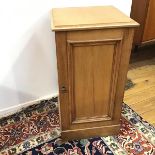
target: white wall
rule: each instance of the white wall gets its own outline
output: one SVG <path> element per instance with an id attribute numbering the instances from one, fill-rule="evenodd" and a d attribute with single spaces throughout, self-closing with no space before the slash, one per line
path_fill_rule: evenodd
<path id="1" fill-rule="evenodd" d="M 51 95 L 58 92 L 57 79 L 56 59 L 55 46 L 54 33 L 50 29 L 50 16 L 49 11 L 54 7 L 82 6 L 105 5 L 114 5 L 128 15 L 130 14 L 131 0 L 88 0 L 90 1 L 82 0 L 6 0 L 4 1 L 0 0 L 0 113 L 1 113 L 7 110 L 11 110 L 13 106 L 14 107 L 18 108 L 19 105 L 25 102 L 37 99 L 44 96 Z"/>

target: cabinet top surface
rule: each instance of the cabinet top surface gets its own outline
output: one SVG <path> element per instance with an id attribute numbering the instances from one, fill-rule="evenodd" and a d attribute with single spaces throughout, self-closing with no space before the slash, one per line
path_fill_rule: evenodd
<path id="1" fill-rule="evenodd" d="M 130 18 L 114 7 L 112 6 L 98 6 L 94 7 L 83 7 L 63 8 L 56 8 L 52 9 L 52 20 L 51 24 L 53 32 L 54 31 L 61 31 L 87 29 L 94 29 L 105 28 L 124 27 L 134 27 L 139 25 L 139 24 Z"/>

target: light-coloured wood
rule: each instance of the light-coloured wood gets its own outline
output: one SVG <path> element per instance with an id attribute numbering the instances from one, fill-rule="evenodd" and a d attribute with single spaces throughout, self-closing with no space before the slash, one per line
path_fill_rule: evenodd
<path id="1" fill-rule="evenodd" d="M 62 27 L 55 32 L 56 36 L 56 44 L 58 68 L 60 103 L 60 112 L 62 133 L 61 134 L 63 139 L 79 139 L 89 137 L 110 135 L 118 133 L 120 125 L 121 109 L 128 66 L 134 30 L 133 23 L 128 24 L 128 26 L 123 24 L 130 20 L 128 17 L 124 16 L 120 12 L 112 7 L 89 7 L 86 8 L 57 9 L 53 11 L 54 17 L 54 23 L 59 23 Z M 73 18 L 74 15 L 78 16 L 77 21 L 81 26 L 85 22 L 84 17 L 82 20 L 83 13 L 88 11 L 90 14 L 86 22 L 89 25 L 85 25 L 87 29 L 84 30 L 82 26 L 82 30 L 77 30 L 77 24 Z M 115 22 L 117 18 L 120 20 L 119 27 L 111 29 L 109 21 Z M 102 19 L 104 24 L 101 28 L 100 24 L 94 20 L 94 14 L 96 15 L 96 19 L 100 21 Z M 108 16 L 103 18 L 97 17 L 102 13 L 107 13 L 108 10 Z M 68 19 L 67 25 L 71 23 L 72 27 L 66 27 L 65 22 L 62 18 Z M 73 10 L 72 15 L 68 13 Z M 113 13 L 117 12 L 116 17 Z M 95 29 L 99 26 L 101 29 Z M 84 15 L 88 16 L 88 12 Z M 114 12 L 110 11 L 114 9 Z M 136 27 L 138 25 L 134 23 Z"/>
<path id="2" fill-rule="evenodd" d="M 113 110 L 114 104 L 113 97 L 115 93 L 115 81 L 117 80 L 118 66 L 121 52 L 120 47 L 121 42 L 120 38 L 122 39 L 123 33 L 121 37 L 115 40 L 110 39 L 98 40 L 95 41 L 95 38 L 103 38 L 102 33 L 98 33 L 91 36 L 91 35 L 87 35 L 87 38 L 85 38 L 85 41 L 80 42 L 77 37 L 75 42 L 75 36 L 83 36 L 83 30 L 80 35 L 78 31 L 77 35 L 75 35 L 74 31 L 73 36 L 69 33 L 69 58 L 71 73 L 69 77 L 71 82 L 70 87 L 73 93 L 71 97 L 72 109 L 74 109 L 72 112 L 73 115 L 71 119 L 74 123 L 77 122 L 81 123 L 84 122 L 90 122 L 90 120 L 95 119 L 94 121 L 108 120 L 112 119 Z M 110 31 L 107 31 L 110 33 L 107 38 L 111 37 Z M 92 32 L 86 33 L 89 34 L 89 33 L 93 34 L 93 30 Z M 113 70 L 113 78 L 111 75 Z M 108 66 L 104 65 L 108 63 Z"/>
<path id="3" fill-rule="evenodd" d="M 146 100 L 153 97 L 154 95 L 155 87 L 151 87 L 150 89 L 149 87 L 149 92 L 148 94 L 148 89 L 145 89 L 136 93 L 131 94 L 127 96 L 125 96 L 124 100 L 125 99 L 126 102 L 127 100 L 127 103 L 131 105 L 134 104 L 135 104 L 144 100 Z"/>
<path id="4" fill-rule="evenodd" d="M 155 126 L 155 108 L 152 108 L 152 109 L 140 115 L 143 117 L 144 118 L 154 126 Z"/>
<path id="5" fill-rule="evenodd" d="M 125 90 L 124 101 L 126 103 L 132 108 L 147 121 L 155 126 L 155 92 L 155 58 L 153 59 L 145 60 L 132 63 L 129 68 L 128 74 L 128 78 L 130 78 L 135 85 L 131 88 L 126 91 Z"/>
<path id="6" fill-rule="evenodd" d="M 87 138 L 91 136 L 89 135 L 93 135 L 95 137 L 99 135 L 99 133 L 104 133 L 104 136 L 113 135 L 117 135 L 119 133 L 120 125 L 112 125 L 110 126 L 104 126 L 89 128 L 85 128 L 84 130 L 80 129 L 82 130 L 70 130 L 62 131 L 62 136 L 60 137 L 64 140 L 68 140 L 68 136 L 71 139 L 75 139 L 75 134 L 77 138 L 78 137 Z"/>
<path id="7" fill-rule="evenodd" d="M 122 45 L 122 52 L 123 50 L 121 57 L 120 67 L 118 79 L 117 83 L 118 83 L 116 88 L 117 92 L 116 90 L 116 97 L 117 95 L 115 103 L 116 114 L 114 114 L 117 119 L 120 119 L 121 115 L 122 103 L 124 95 L 124 88 L 126 81 L 126 77 L 128 69 L 129 62 L 131 51 L 131 45 L 133 40 L 134 30 L 135 29 L 130 29 L 124 32 L 124 39 Z"/>
<path id="8" fill-rule="evenodd" d="M 139 102 L 137 102 L 137 103 L 132 105 L 132 107 L 136 112 L 141 114 L 141 116 L 146 113 L 148 114 L 148 117 L 147 118 L 152 117 L 150 113 L 149 115 L 149 112 L 155 109 L 155 104 L 154 106 L 155 102 L 155 96 L 152 97 L 147 99 L 148 98 L 142 98 L 144 99 Z M 155 116 L 154 115 L 154 119 L 153 122 L 155 120 Z M 144 119 L 146 119 L 146 118 L 145 116 Z M 147 91 L 149 92 L 148 89 Z"/>
<path id="9" fill-rule="evenodd" d="M 68 107 L 68 92 L 69 88 L 68 84 L 67 63 L 68 63 L 67 60 L 66 47 L 67 49 L 66 36 L 66 32 L 57 32 L 55 36 L 56 41 L 57 57 L 57 64 L 58 72 L 59 92 L 59 102 L 61 103 L 60 106 L 59 110 L 61 115 L 60 120 L 61 128 L 63 129 L 67 129 L 70 123 L 70 121 L 67 117 L 66 113 L 69 114 Z M 65 93 L 62 89 L 62 87 L 65 87 L 66 91 Z M 66 123 L 61 123 L 61 122 L 65 122 Z"/>
<path id="10" fill-rule="evenodd" d="M 140 25 L 114 7 L 112 6 L 97 6 L 95 7 L 84 7 L 64 8 L 56 8 L 52 10 L 52 19 L 53 17 L 52 26 L 52 30 L 57 31 L 67 30 L 88 29 L 106 28 L 115 27 L 134 27 Z"/>
<path id="11" fill-rule="evenodd" d="M 150 88 L 154 85 L 155 85 L 155 79 L 154 74 L 155 76 L 155 70 L 153 73 L 145 72 L 147 73 L 145 73 L 140 77 L 134 78 L 136 79 L 130 77 L 134 82 L 136 85 L 134 88 L 134 93 L 140 92 L 142 90 L 146 90 Z M 133 93 L 133 89 L 128 89 L 130 90 L 126 91 L 126 96 L 132 95 Z M 148 73 L 150 74 L 149 76 Z"/>

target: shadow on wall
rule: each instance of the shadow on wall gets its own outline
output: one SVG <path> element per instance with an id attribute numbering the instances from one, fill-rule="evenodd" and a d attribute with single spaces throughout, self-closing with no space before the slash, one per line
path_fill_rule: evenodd
<path id="1" fill-rule="evenodd" d="M 16 58 L 9 71 L 3 81 L 4 86 L 0 87 L 0 92 L 2 92 L 2 99 L 0 96 L 0 103 L 4 103 L 0 105 L 0 109 L 7 108 L 9 104 L 9 106 L 17 105 L 18 104 L 36 99 L 53 93 L 57 93 L 57 71 L 56 62 L 55 45 L 54 34 L 50 28 L 50 16 L 49 11 L 37 21 L 22 37 L 17 43 L 18 43 L 15 48 L 13 52 L 18 53 Z"/>
<path id="2" fill-rule="evenodd" d="M 31 99 L 29 98 L 34 99 L 34 98 L 35 97 L 30 94 L 23 93 L 19 91 L 18 92 L 13 89 L 5 87 L 0 87 L 0 91 L 1 101 L 2 99 L 4 103 L 7 103 L 7 101 L 9 105 L 11 101 L 13 103 L 19 102 L 19 95 L 21 100 L 22 98 L 26 100 L 27 100 Z M 10 98 L 6 98 L 6 94 L 7 96 Z M 2 110 L 0 107 L 0 112 Z"/>

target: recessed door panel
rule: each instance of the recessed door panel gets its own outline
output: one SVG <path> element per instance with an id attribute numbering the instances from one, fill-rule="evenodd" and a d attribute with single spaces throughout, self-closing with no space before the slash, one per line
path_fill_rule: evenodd
<path id="1" fill-rule="evenodd" d="M 112 66 L 113 60 L 115 44 L 111 44 L 109 45 L 104 45 L 96 47 L 96 48 L 94 47 L 92 52 L 93 52 L 94 59 L 93 64 L 93 77 L 94 95 L 93 93 L 94 101 L 94 115 L 101 117 L 105 115 L 108 116 L 109 106 L 109 100 L 110 94 L 109 96 L 110 90 L 110 86 L 112 70 Z"/>
<path id="2" fill-rule="evenodd" d="M 89 118 L 93 116 L 94 114 L 94 91 L 93 86 L 94 88 L 93 79 L 94 81 L 93 64 L 93 53 L 89 46 L 85 46 L 81 47 L 74 47 L 72 52 L 74 61 L 73 62 L 73 82 L 74 80 L 73 86 L 73 90 L 72 88 L 73 94 L 73 104 L 75 111 L 75 118 L 77 119 L 81 119 L 86 117 Z M 83 52 L 84 51 L 86 52 Z"/>
<path id="3" fill-rule="evenodd" d="M 99 41 L 94 41 L 74 42 L 68 42 L 69 68 L 69 74 L 70 88 L 69 92 L 71 109 L 71 124 L 77 124 L 81 123 L 92 122 L 92 120 L 97 121 L 101 121 L 112 120 L 112 113 L 114 106 L 115 85 L 117 77 L 117 67 L 119 64 L 115 62 L 116 58 L 120 54 L 119 50 L 120 40 L 114 41 L 103 40 Z"/>

